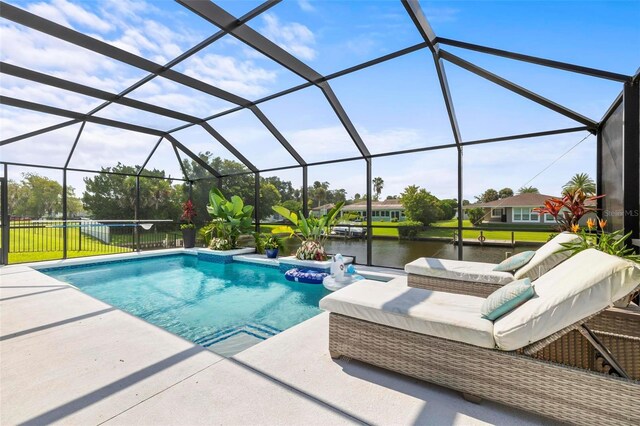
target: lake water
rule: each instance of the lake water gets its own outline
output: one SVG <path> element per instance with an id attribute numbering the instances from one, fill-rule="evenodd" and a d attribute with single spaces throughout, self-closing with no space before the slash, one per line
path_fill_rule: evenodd
<path id="1" fill-rule="evenodd" d="M 434 241 L 414 241 L 391 239 L 374 239 L 372 246 L 372 261 L 373 265 L 401 268 L 406 264 L 420 257 L 433 257 L 447 259 L 457 259 L 457 246 L 451 243 Z M 538 246 L 524 245 L 513 247 L 497 247 L 464 245 L 464 260 L 493 263 L 498 263 L 505 259 L 507 253 L 513 254 L 528 250 L 535 250 Z M 340 253 L 344 255 L 356 256 L 357 263 L 366 264 L 366 241 L 355 239 L 329 239 L 325 245 L 326 251 L 330 253 Z M 298 239 L 286 239 L 285 244 L 285 254 L 294 253 L 300 243 Z"/>

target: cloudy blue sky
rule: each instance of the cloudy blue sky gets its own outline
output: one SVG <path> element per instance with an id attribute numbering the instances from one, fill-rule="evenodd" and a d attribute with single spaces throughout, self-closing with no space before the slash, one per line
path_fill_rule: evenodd
<path id="1" fill-rule="evenodd" d="M 640 65 L 640 1 L 597 1 L 422 1 L 423 10 L 439 36 L 632 75 Z M 324 75 L 420 42 L 420 37 L 399 1 L 284 1 L 248 24 Z M 333 88 L 369 149 L 374 153 L 453 143 L 430 52 L 424 50 L 330 81 Z M 8 2 L 162 65 L 218 30 L 171 0 L 65 0 L 15 1 Z M 595 175 L 595 137 L 590 137 L 563 156 L 588 134 L 575 133 L 559 136 L 498 143 L 464 149 L 464 194 L 469 200 L 488 187 L 534 185 L 547 194 L 558 193 L 562 184 L 578 171 Z M 579 124 L 450 64 L 445 65 L 463 139 L 469 140 L 575 126 Z M 144 77 L 145 72 L 1 19 L 0 24 L 1 60 L 115 93 Z M 176 70 L 252 100 L 260 98 L 303 82 L 299 77 L 230 36 L 225 37 L 177 66 Z M 358 152 L 318 88 L 311 88 L 261 104 L 260 107 L 308 162 L 355 156 Z M 622 89 L 621 84 L 446 47 L 445 49 L 597 121 Z M 373 160 L 373 172 L 386 181 L 383 195 L 399 194 L 406 185 L 419 184 L 440 197 L 456 196 L 456 150 L 441 150 Z M 158 138 L 88 123 L 69 166 L 93 169 L 118 163 L 141 164 Z M 294 161 L 249 112 L 242 111 L 209 122 L 260 168 L 293 165 Z M 204 118 L 233 105 L 159 77 L 128 95 L 133 98 Z M 0 154 L 5 161 L 63 165 L 79 126 L 74 126 L 3 147 Z M 86 113 L 101 101 L 2 75 L 1 94 Z M 363 161 L 310 168 L 309 178 L 345 188 L 350 195 L 365 190 Z M 2 106 L 0 140 L 65 120 Z M 182 122 L 112 104 L 96 115 L 165 130 L 179 126 Z M 197 127 L 174 133 L 177 138 L 195 152 L 209 150 L 229 159 L 233 156 Z M 173 177 L 181 175 L 172 150 L 163 142 L 148 166 L 166 169 Z M 234 15 L 240 16 L 260 4 L 256 1 L 225 1 L 217 3 Z M 300 186 L 300 171 L 289 171 L 276 173 Z M 81 189 L 81 173 L 70 174 L 70 182 Z M 11 167 L 12 178 L 27 169 Z M 58 172 L 41 172 L 57 178 Z M 551 164 L 545 173 L 529 181 Z"/>

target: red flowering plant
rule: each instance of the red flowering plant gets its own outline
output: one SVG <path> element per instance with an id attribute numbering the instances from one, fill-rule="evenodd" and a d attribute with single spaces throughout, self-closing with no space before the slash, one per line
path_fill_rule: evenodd
<path id="1" fill-rule="evenodd" d="M 540 214 L 548 214 L 552 216 L 558 225 L 559 232 L 568 231 L 575 232 L 574 230 L 583 216 L 589 213 L 594 213 L 598 210 L 595 207 L 588 205 L 589 203 L 605 196 L 606 195 L 588 196 L 580 189 L 567 191 L 562 198 L 553 197 L 545 201 L 544 207 L 536 208 L 532 210 Z"/>
<path id="2" fill-rule="evenodd" d="M 193 223 L 193 219 L 197 214 L 194 206 L 191 200 L 187 200 L 182 206 L 183 212 L 181 216 L 181 220 L 187 221 L 179 227 L 182 229 L 186 229 L 195 228 L 195 224 Z"/>

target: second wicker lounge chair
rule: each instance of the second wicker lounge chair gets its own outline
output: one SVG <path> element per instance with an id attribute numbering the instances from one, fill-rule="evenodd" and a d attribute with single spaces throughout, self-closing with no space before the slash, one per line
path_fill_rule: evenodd
<path id="1" fill-rule="evenodd" d="M 319 305 L 330 312 L 329 349 L 332 357 L 344 356 L 454 389 L 475 397 L 492 400 L 561 421 L 584 424 L 640 424 L 640 372 L 637 365 L 640 359 L 640 315 L 617 317 L 608 315 L 606 310 L 616 301 L 635 291 L 640 282 L 640 271 L 637 264 L 591 249 L 578 254 L 549 271 L 535 282 L 536 296 L 494 322 L 481 317 L 479 309 L 485 298 L 363 281 L 325 297 Z M 610 352 L 606 343 L 616 348 Z"/>

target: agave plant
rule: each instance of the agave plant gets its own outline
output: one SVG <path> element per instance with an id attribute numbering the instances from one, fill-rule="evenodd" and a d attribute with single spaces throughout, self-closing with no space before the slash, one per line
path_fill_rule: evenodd
<path id="1" fill-rule="evenodd" d="M 288 233 L 292 236 L 298 237 L 301 241 L 303 250 L 297 250 L 296 257 L 303 260 L 324 260 L 326 257 L 323 246 L 326 239 L 330 232 L 331 228 L 337 221 L 338 214 L 344 205 L 344 202 L 339 202 L 328 212 L 324 215 L 319 217 L 310 216 L 306 218 L 301 212 L 295 213 L 282 206 L 277 206 L 271 207 L 274 211 L 282 216 L 293 225 L 292 227 L 286 226 L 277 227 L 271 231 L 275 234 Z"/>
<path id="2" fill-rule="evenodd" d="M 218 188 L 211 188 L 209 195 L 209 204 L 206 209 L 213 219 L 210 227 L 207 227 L 212 237 L 217 237 L 216 241 L 225 240 L 229 248 L 236 248 L 239 235 L 250 233 L 253 228 L 252 222 L 254 206 L 249 205 L 245 205 L 241 198 L 233 195 L 229 201 Z"/>

